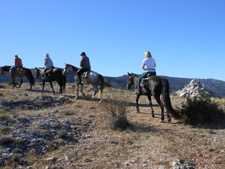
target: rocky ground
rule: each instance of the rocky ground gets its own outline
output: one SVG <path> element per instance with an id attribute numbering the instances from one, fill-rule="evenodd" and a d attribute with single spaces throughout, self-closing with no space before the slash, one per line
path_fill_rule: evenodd
<path id="1" fill-rule="evenodd" d="M 41 94 L 41 86 L 37 83 L 33 91 L 28 91 L 29 85 L 24 83 L 20 89 L 13 89 L 5 83 L 0 87 L 0 168 L 157 168 L 162 169 L 177 168 L 225 168 L 225 150 L 224 141 L 225 127 L 224 123 L 219 124 L 208 128 L 196 128 L 192 126 L 185 125 L 178 121 L 173 121 L 170 123 L 160 123 L 160 110 L 153 98 L 153 101 L 156 118 L 150 117 L 150 110 L 147 104 L 147 99 L 143 95 L 140 100 L 140 113 L 136 114 L 135 103 L 135 94 L 127 91 L 122 92 L 127 98 L 129 102 L 127 118 L 134 128 L 125 131 L 113 130 L 110 129 L 108 123 L 110 116 L 103 108 L 102 103 L 98 103 L 99 99 L 92 99 L 91 96 L 93 92 L 89 87 L 84 88 L 87 96 L 74 100 L 75 94 L 72 84 L 67 84 L 67 89 L 63 96 L 52 94 L 49 85 L 46 86 L 47 91 Z M 176 96 L 171 96 L 173 107 L 180 107 L 185 100 Z M 105 88 L 103 97 L 112 92 Z M 113 94 L 121 94 L 120 90 L 113 90 Z M 58 86 L 54 84 L 56 91 Z M 221 100 L 220 104 L 225 104 Z"/>

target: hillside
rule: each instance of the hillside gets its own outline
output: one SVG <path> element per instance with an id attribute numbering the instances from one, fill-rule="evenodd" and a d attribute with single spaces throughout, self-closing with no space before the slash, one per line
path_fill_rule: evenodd
<path id="1" fill-rule="evenodd" d="M 52 94 L 49 84 L 46 84 L 46 91 L 41 95 L 41 84 L 36 84 L 35 89 L 31 91 L 28 90 L 29 84 L 23 84 L 20 89 L 13 89 L 6 83 L 2 83 L 0 90 L 0 147 L 1 151 L 0 156 L 0 168 L 56 168 L 80 169 L 87 168 L 155 168 L 174 169 L 179 167 L 184 168 L 214 168 L 221 169 L 225 167 L 224 155 L 225 151 L 224 142 L 225 124 L 219 124 L 206 129 L 193 127 L 174 120 L 170 123 L 160 123 L 160 109 L 153 98 L 152 99 L 156 117 L 152 119 L 146 97 L 140 97 L 140 113 L 136 113 L 135 102 L 135 94 L 126 90 L 122 91 L 114 89 L 112 95 L 121 96 L 121 92 L 129 103 L 127 110 L 127 118 L 134 128 L 123 131 L 109 129 L 109 115 L 102 105 L 98 103 L 99 99 L 91 99 L 93 92 L 88 85 L 84 89 L 86 96 L 75 100 L 75 91 L 71 83 L 67 85 L 66 93 L 62 96 Z M 171 95 L 171 101 L 174 107 L 180 107 L 185 100 Z M 102 98 L 106 99 L 107 95 L 111 95 L 110 89 L 105 88 Z M 58 85 L 54 83 L 55 90 L 58 91 Z"/>

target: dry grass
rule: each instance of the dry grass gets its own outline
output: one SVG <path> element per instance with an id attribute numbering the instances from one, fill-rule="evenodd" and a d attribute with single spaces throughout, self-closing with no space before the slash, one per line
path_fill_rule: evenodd
<path id="1" fill-rule="evenodd" d="M 220 129 L 208 129 L 194 128 L 188 125 L 184 125 L 178 121 L 173 121 L 170 123 L 160 123 L 160 109 L 152 97 L 156 117 L 152 118 L 150 112 L 147 97 L 142 96 L 139 101 L 140 105 L 140 113 L 136 114 L 135 101 L 135 93 L 125 91 L 123 95 L 129 99 L 129 105 L 127 108 L 127 118 L 134 126 L 135 130 L 124 130 L 126 131 L 111 130 L 108 126 L 108 115 L 98 102 L 98 100 L 94 100 L 90 98 L 93 92 L 89 86 L 84 90 L 89 99 L 82 97 L 78 100 L 74 100 L 75 92 L 72 88 L 72 84 L 68 84 L 65 96 L 71 100 L 71 103 L 53 109 L 58 110 L 62 110 L 67 113 L 61 114 L 62 118 L 74 118 L 81 117 L 93 120 L 94 129 L 90 132 L 89 136 L 79 140 L 78 144 L 62 147 L 47 153 L 43 156 L 36 156 L 30 152 L 26 157 L 27 161 L 31 164 L 32 168 L 46 168 L 47 165 L 51 168 L 110 168 L 156 168 L 163 165 L 166 169 L 172 167 L 171 163 L 176 159 L 180 158 L 196 164 L 196 168 L 225 168 L 225 162 L 224 158 L 225 154 L 224 138 L 225 132 L 224 128 Z M 41 85 L 36 85 L 33 92 L 28 90 L 29 84 L 23 84 L 21 89 L 12 89 L 8 86 L 0 91 L 3 95 L 0 99 L 15 100 L 25 99 L 32 97 L 41 96 Z M 180 107 L 185 100 L 171 95 L 171 101 L 174 108 Z M 39 112 L 39 110 L 34 111 L 16 110 L 20 113 L 26 114 Z M 47 84 L 45 95 L 53 96 Z M 104 89 L 103 98 L 108 91 L 108 89 Z M 55 91 L 58 91 L 57 85 L 55 84 Z M 116 95 L 118 91 L 114 91 Z"/>

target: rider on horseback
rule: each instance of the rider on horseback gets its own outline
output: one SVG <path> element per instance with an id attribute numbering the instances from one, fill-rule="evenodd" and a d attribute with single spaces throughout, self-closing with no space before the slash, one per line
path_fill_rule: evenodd
<path id="1" fill-rule="evenodd" d="M 138 79 L 138 86 L 137 84 L 135 93 L 140 94 L 141 92 L 140 83 L 141 79 L 146 77 L 149 76 L 156 76 L 156 69 L 155 71 L 156 63 L 154 57 L 153 59 L 151 53 L 148 51 L 147 51 L 143 54 L 145 54 L 145 59 L 143 61 L 142 69 L 146 71 L 140 75 Z"/>
<path id="2" fill-rule="evenodd" d="M 12 77 L 13 75 L 14 77 L 14 70 L 18 68 L 21 68 L 23 66 L 22 61 L 18 56 L 19 55 L 15 55 L 15 63 L 13 67 L 12 65 L 10 72 Z"/>
<path id="3" fill-rule="evenodd" d="M 85 52 L 82 52 L 81 54 L 82 58 L 80 64 L 80 68 L 77 72 L 78 77 L 79 79 L 79 83 L 82 83 L 81 78 L 82 73 L 87 72 L 88 74 L 91 70 L 90 62 L 88 57 L 87 57 Z"/>
<path id="4" fill-rule="evenodd" d="M 44 78 L 48 78 L 48 74 L 49 73 L 51 72 L 54 67 L 53 63 L 51 59 L 52 58 L 50 58 L 48 53 L 46 53 L 45 64 L 44 75 L 43 73 Z M 48 71 L 48 73 L 46 72 Z"/>

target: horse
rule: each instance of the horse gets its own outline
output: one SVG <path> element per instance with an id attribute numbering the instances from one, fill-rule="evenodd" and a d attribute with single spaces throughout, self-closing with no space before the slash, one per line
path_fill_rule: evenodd
<path id="1" fill-rule="evenodd" d="M 44 72 L 45 68 L 35 68 L 35 76 L 36 80 L 40 75 L 42 79 L 42 94 L 44 91 L 45 82 L 47 81 L 49 82 L 53 92 L 54 95 L 55 93 L 53 86 L 52 81 L 57 81 L 58 84 L 60 88 L 59 91 L 60 94 L 62 94 L 65 89 L 67 80 L 66 76 L 64 76 L 62 75 L 63 69 L 59 68 L 53 68 L 52 71 L 48 72 L 49 71 L 45 72 L 49 75 L 46 77 L 44 76 Z"/>
<path id="2" fill-rule="evenodd" d="M 83 78 L 83 83 L 87 85 L 91 84 L 93 86 L 94 90 L 94 97 L 93 95 L 94 99 L 96 94 L 99 90 L 100 103 L 102 100 L 102 95 L 104 87 L 104 79 L 102 75 L 97 73 L 93 71 L 90 71 L 86 78 Z M 65 75 L 70 72 L 71 72 L 74 77 L 74 79 L 76 86 L 77 91 L 75 99 L 77 99 L 79 95 L 79 81 L 77 74 L 77 71 L 80 69 L 74 66 L 69 64 L 65 64 L 65 67 L 63 71 L 63 75 Z M 85 94 L 83 92 L 83 84 L 80 84 L 81 85 L 81 89 L 80 89 L 83 96 L 85 96 Z M 100 91 L 98 87 L 98 86 L 100 86 Z"/>
<path id="3" fill-rule="evenodd" d="M 142 86 L 141 89 L 141 94 L 137 94 L 136 99 L 136 108 L 137 112 L 139 112 L 139 108 L 138 101 L 141 95 L 145 95 L 148 97 L 149 103 L 150 108 L 151 106 L 152 113 L 152 117 L 154 117 L 154 112 L 151 99 L 151 96 L 155 96 L 154 97 L 161 109 L 161 122 L 165 121 L 164 120 L 164 106 L 165 105 L 167 112 L 167 114 L 168 122 L 172 122 L 171 121 L 170 115 L 172 115 L 174 119 L 180 119 L 180 115 L 174 110 L 171 104 L 169 93 L 169 84 L 168 80 L 162 77 L 158 76 L 150 76 L 147 81 L 143 88 Z M 136 87 L 138 84 L 138 82 L 137 82 L 139 75 L 131 73 L 132 74 L 128 73 L 127 85 L 128 91 L 134 83 Z M 162 103 L 160 99 L 160 95 L 162 95 L 163 100 L 164 104 Z"/>
<path id="4" fill-rule="evenodd" d="M 15 87 L 17 88 L 17 84 L 15 83 L 15 79 L 18 78 L 20 78 L 20 82 L 19 87 L 20 88 L 23 82 L 23 78 L 25 75 L 28 80 L 30 84 L 30 90 L 32 89 L 32 85 L 33 87 L 35 83 L 33 75 L 30 69 L 29 69 L 22 67 L 23 68 L 18 68 L 14 70 L 14 76 L 11 75 L 12 83 L 13 84 L 12 89 Z M 10 75 L 11 66 L 4 66 L 0 68 L 1 76 L 4 72 L 8 72 Z"/>

